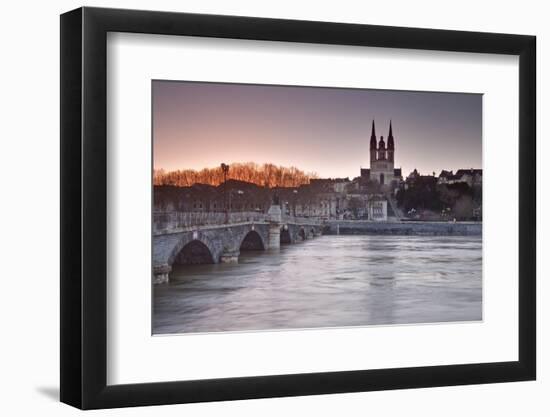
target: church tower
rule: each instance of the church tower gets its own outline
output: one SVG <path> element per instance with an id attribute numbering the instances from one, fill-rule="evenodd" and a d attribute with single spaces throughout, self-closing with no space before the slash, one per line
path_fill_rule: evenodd
<path id="1" fill-rule="evenodd" d="M 375 123 L 373 119 L 372 124 L 371 134 L 370 143 L 370 159 L 371 163 L 377 160 L 377 145 L 375 129 Z"/>
<path id="2" fill-rule="evenodd" d="M 392 124 L 390 119 L 389 133 L 388 137 L 387 152 L 387 159 L 392 163 L 394 163 L 394 156 L 395 148 L 393 135 L 392 130 Z"/>
<path id="3" fill-rule="evenodd" d="M 389 126 L 389 133 L 387 137 L 387 144 L 382 136 L 377 140 L 375 129 L 375 123 L 373 119 L 372 124 L 370 142 L 370 169 L 361 169 L 361 176 L 371 181 L 377 182 L 386 189 L 393 189 L 402 179 L 400 168 L 395 169 L 395 145 L 391 119 Z"/>

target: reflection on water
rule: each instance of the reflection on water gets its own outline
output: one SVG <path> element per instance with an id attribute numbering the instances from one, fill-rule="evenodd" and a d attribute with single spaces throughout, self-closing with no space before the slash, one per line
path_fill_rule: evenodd
<path id="1" fill-rule="evenodd" d="M 238 264 L 218 264 L 174 267 L 170 284 L 154 287 L 153 334 L 174 333 L 285 329 L 482 320 L 482 262 L 481 237 L 385 236 L 323 236 L 299 244 L 283 246 L 279 252 L 242 252 Z"/>

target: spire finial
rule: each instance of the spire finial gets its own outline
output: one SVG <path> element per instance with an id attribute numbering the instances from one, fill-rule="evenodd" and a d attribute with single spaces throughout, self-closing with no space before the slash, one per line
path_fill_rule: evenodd
<path id="1" fill-rule="evenodd" d="M 388 149 L 392 150 L 393 151 L 395 146 L 394 143 L 394 139 L 392 129 L 392 122 L 390 118 L 389 133 L 387 138 L 388 142 Z"/>
<path id="2" fill-rule="evenodd" d="M 374 120 L 373 118 L 372 125 L 371 135 L 370 142 L 370 147 L 371 151 L 376 149 L 376 143 L 375 124 Z"/>

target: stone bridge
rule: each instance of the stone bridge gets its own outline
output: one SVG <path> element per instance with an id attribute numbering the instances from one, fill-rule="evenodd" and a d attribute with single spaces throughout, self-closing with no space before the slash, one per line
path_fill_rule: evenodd
<path id="1" fill-rule="evenodd" d="M 227 262 L 237 262 L 241 251 L 258 251 L 279 249 L 281 244 L 294 244 L 318 236 L 322 233 L 322 222 L 291 217 L 283 218 L 278 207 L 272 208 L 266 217 L 253 216 L 232 219 L 233 223 L 219 224 L 206 224 L 182 227 L 181 223 L 160 227 L 154 226 L 153 247 L 153 283 L 158 284 L 168 282 L 170 273 L 174 264 L 197 264 Z"/>

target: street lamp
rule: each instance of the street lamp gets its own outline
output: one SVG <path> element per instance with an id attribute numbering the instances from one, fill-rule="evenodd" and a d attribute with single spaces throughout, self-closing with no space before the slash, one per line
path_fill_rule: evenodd
<path id="1" fill-rule="evenodd" d="M 224 178 L 224 198 L 225 218 L 225 223 L 228 223 L 229 217 L 228 207 L 227 202 L 227 183 L 226 185 L 228 170 L 229 172 L 229 165 L 222 163 L 221 166 Z"/>
<path id="2" fill-rule="evenodd" d="M 237 194 L 239 198 L 239 203 L 237 207 L 236 206 L 237 210 L 244 211 L 243 209 L 246 209 L 246 206 L 241 197 L 242 197 L 244 193 L 245 192 L 241 190 L 237 190 Z"/>

